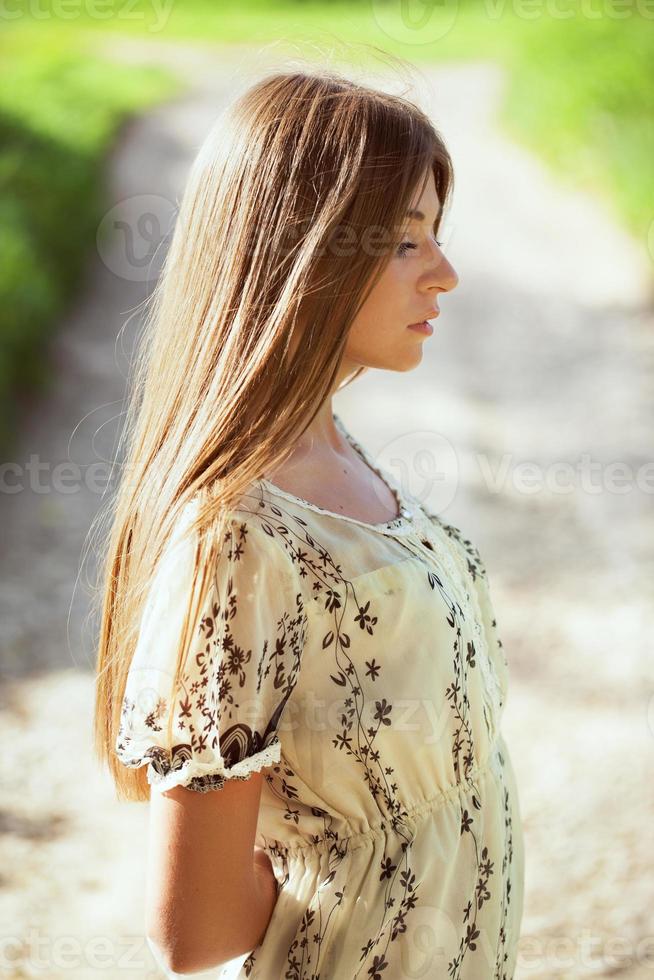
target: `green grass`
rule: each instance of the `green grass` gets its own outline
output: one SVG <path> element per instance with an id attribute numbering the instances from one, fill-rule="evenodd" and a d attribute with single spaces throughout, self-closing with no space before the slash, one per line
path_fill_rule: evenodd
<path id="1" fill-rule="evenodd" d="M 575 19 L 565 22 L 546 20 L 537 32 L 523 32 L 520 44 L 514 47 L 511 63 L 513 80 L 502 113 L 502 123 L 511 136 L 529 146 L 570 185 L 587 189 L 604 199 L 619 220 L 645 245 L 648 227 L 654 215 L 654 22 L 632 17 L 624 21 Z"/>
<path id="2" fill-rule="evenodd" d="M 10 451 L 20 410 L 16 399 L 46 384 L 49 376 L 46 353 L 49 339 L 58 319 L 77 292 L 85 257 L 94 248 L 97 224 L 109 205 L 103 184 L 103 163 L 121 124 L 127 116 L 174 91 L 171 81 L 162 72 L 128 68 L 117 72 L 114 66 L 78 52 L 72 39 L 30 31 L 0 33 L 0 442 L 5 453 Z"/>
<path id="3" fill-rule="evenodd" d="M 401 21 L 399 0 L 281 0 L 171 0 L 113 0 L 110 17 L 93 16 L 94 0 L 70 1 L 70 17 L 45 19 L 49 0 L 39 0 L 40 19 L 34 25 L 40 32 L 86 32 L 87 38 L 109 30 L 156 40 L 266 44 L 271 41 L 288 42 L 293 50 L 342 58 L 375 65 L 375 54 L 364 46 L 373 45 L 416 65 L 466 59 L 493 59 L 508 67 L 510 79 L 501 121 L 512 138 L 530 147 L 571 185 L 592 189 L 613 207 L 616 217 L 643 243 L 654 212 L 654 124 L 654 7 L 647 17 L 649 0 L 555 0 L 439 0 L 431 10 L 415 0 L 406 7 L 411 23 Z M 423 10 L 429 11 L 420 25 Z M 97 8 L 105 11 L 105 0 Z"/>

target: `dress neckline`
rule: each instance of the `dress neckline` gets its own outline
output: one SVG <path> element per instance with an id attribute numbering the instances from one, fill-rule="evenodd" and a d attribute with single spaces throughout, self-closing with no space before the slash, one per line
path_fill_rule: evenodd
<path id="1" fill-rule="evenodd" d="M 395 530 L 402 531 L 411 526 L 413 514 L 398 484 L 377 466 L 367 452 L 350 434 L 337 414 L 333 412 L 333 417 L 335 424 L 361 459 L 375 472 L 390 491 L 397 502 L 398 513 L 396 517 L 388 521 L 380 523 L 371 523 L 343 514 L 332 511 L 291 493 L 262 477 L 258 481 L 275 494 L 320 514 L 358 525 L 370 529 L 382 532 Z"/>

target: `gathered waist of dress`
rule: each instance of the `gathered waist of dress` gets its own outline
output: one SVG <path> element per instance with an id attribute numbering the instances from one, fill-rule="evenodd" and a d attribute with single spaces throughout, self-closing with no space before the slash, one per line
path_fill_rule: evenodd
<path id="1" fill-rule="evenodd" d="M 490 757 L 483 763 L 469 771 L 467 777 L 445 789 L 441 789 L 433 796 L 422 801 L 411 808 L 403 811 L 398 817 L 390 815 L 378 825 L 370 826 L 365 831 L 346 833 L 351 827 L 345 821 L 343 828 L 345 832 L 335 831 L 328 832 L 324 837 L 312 840 L 296 839 L 292 843 L 274 839 L 275 851 L 290 855 L 319 851 L 326 851 L 335 846 L 339 848 L 346 844 L 348 852 L 363 845 L 372 838 L 385 836 L 392 832 L 401 833 L 394 828 L 394 824 L 404 825 L 413 823 L 423 816 L 447 805 L 464 793 L 474 791 L 478 778 L 495 769 L 495 752 Z"/>

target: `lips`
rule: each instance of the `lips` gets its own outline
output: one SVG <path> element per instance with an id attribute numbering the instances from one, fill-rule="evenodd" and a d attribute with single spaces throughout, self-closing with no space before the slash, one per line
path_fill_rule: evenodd
<path id="1" fill-rule="evenodd" d="M 422 323 L 435 318 L 440 315 L 440 310 L 432 310 L 427 313 L 421 320 L 414 322 L 416 323 L 409 324 L 409 326 L 418 326 Z"/>

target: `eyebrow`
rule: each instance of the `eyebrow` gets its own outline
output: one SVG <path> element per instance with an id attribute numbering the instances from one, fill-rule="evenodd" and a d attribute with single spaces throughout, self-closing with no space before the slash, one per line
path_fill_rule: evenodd
<path id="1" fill-rule="evenodd" d="M 421 221 L 425 221 L 425 216 L 421 210 L 415 209 L 409 209 L 407 212 L 407 217 Z M 440 208 L 437 217 L 437 221 L 440 214 Z"/>

